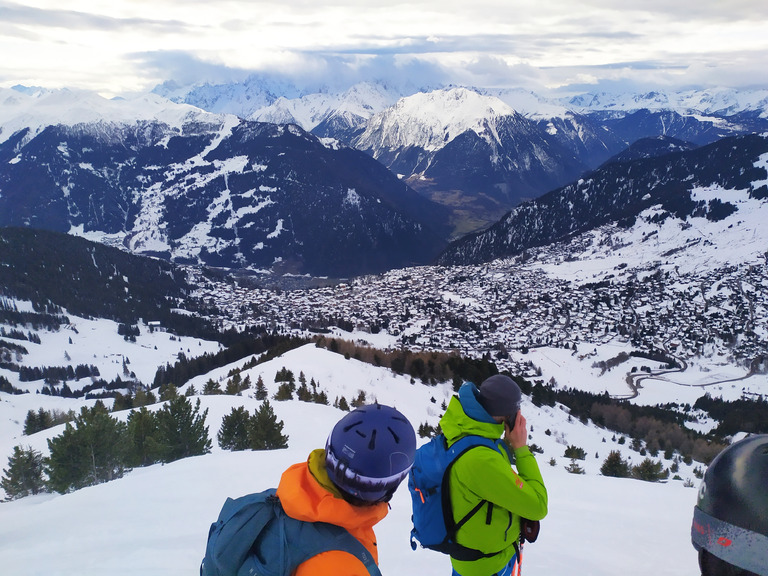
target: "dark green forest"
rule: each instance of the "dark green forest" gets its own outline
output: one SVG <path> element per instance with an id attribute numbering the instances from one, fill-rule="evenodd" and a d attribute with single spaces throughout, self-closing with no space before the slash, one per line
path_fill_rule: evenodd
<path id="1" fill-rule="evenodd" d="M 136 256 L 120 250 L 69 235 L 28 228 L 0 228 L 0 295 L 31 301 L 38 315 L 31 318 L 29 314 L 6 309 L 1 312 L 3 321 L 12 325 L 53 326 L 68 322 L 60 315 L 62 307 L 77 316 L 105 318 L 130 325 L 142 318 L 145 322 L 159 321 L 167 328 L 180 334 L 211 337 L 220 335 L 209 322 L 194 316 L 177 314 L 172 311 L 190 289 L 185 272 L 180 268 L 161 260 Z"/>

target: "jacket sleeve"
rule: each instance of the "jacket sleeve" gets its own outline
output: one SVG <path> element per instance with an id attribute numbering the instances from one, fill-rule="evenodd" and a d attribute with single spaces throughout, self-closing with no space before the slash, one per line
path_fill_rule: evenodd
<path id="1" fill-rule="evenodd" d="M 490 448 L 480 447 L 472 450 L 457 460 L 454 466 L 457 475 L 462 479 L 462 483 L 478 497 L 530 520 L 541 520 L 547 515 L 548 495 L 537 462 L 528 447 L 522 447 L 515 451 L 517 473 L 511 466 L 505 457 Z"/>

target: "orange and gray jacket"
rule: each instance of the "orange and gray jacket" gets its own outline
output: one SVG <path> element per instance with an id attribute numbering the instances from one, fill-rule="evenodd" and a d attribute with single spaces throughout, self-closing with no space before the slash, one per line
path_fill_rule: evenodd
<path id="1" fill-rule="evenodd" d="M 293 465 L 284 472 L 277 489 L 277 494 L 286 513 L 291 517 L 302 521 L 331 523 L 343 527 L 362 543 L 378 563 L 378 556 L 373 526 L 387 515 L 388 505 L 383 503 L 362 507 L 352 505 L 345 501 L 328 476 L 325 466 L 325 450 L 320 449 L 312 452 L 306 462 Z M 295 572 L 295 576 L 369 576 L 369 573 L 361 561 L 352 554 L 344 551 L 333 550 L 321 553 L 301 564 Z"/>

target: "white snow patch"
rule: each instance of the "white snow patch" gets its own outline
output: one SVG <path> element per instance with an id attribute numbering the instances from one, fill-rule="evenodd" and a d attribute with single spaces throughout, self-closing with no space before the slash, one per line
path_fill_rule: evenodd
<path id="1" fill-rule="evenodd" d="M 278 219 L 275 229 L 267 235 L 267 238 L 270 239 L 278 237 L 283 230 L 283 219 Z"/>

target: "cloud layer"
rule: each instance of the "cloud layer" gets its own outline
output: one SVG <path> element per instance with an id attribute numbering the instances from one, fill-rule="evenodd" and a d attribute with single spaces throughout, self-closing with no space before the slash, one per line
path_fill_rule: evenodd
<path id="1" fill-rule="evenodd" d="M 763 65 L 768 56 L 768 4 L 746 0 L 679 0 L 633 0 L 619 4 L 610 0 L 551 0 L 547 2 L 495 0 L 432 0 L 400 4 L 375 0 L 333 0 L 321 3 L 304 0 L 265 1 L 229 0 L 218 2 L 155 0 L 116 0 L 106 3 L 89 0 L 70 0 L 62 10 L 60 1 L 38 0 L 33 6 L 0 0 L 0 49 L 6 57 L 0 63 L 0 87 L 17 84 L 94 89 L 109 95 L 147 89 L 170 78 L 182 83 L 235 81 L 253 73 L 277 73 L 309 83 L 344 84 L 361 79 L 382 79 L 397 82 L 474 84 L 480 86 L 520 86 L 536 90 L 622 86 L 638 89 L 726 86 L 739 87 L 768 87 L 768 71 Z"/>

